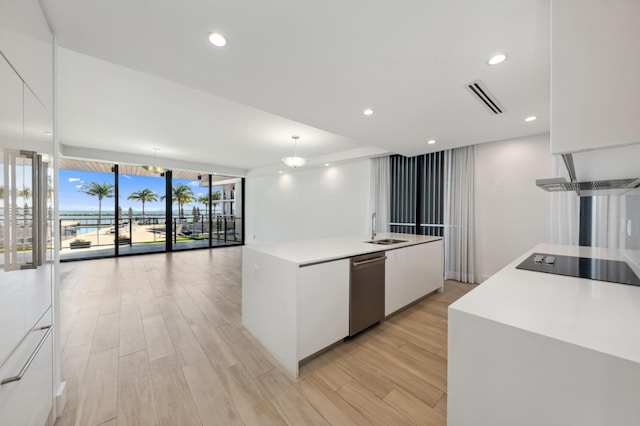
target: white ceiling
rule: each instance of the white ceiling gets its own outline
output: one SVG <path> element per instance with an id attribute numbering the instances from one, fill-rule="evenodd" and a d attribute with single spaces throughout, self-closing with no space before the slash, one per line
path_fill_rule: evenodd
<path id="1" fill-rule="evenodd" d="M 299 151 L 302 156 L 329 158 L 334 153 L 372 146 L 409 156 L 454 147 L 547 132 L 549 128 L 549 0 L 406 0 L 327 0 L 320 2 L 293 0 L 264 1 L 256 0 L 237 1 L 41 0 L 61 48 L 59 60 L 60 134 L 62 144 L 145 155 L 158 146 L 160 156 L 247 169 L 269 166 L 292 151 L 291 135 L 300 134 Z M 507 110 L 503 115 L 492 115 L 464 89 L 465 84 L 480 78 Z M 207 42 L 207 35 L 215 30 L 228 36 L 227 48 L 215 48 Z M 485 63 L 496 52 L 507 52 L 509 59 L 493 68 Z M 534 114 L 539 120 L 525 124 L 523 117 Z M 367 118 L 361 113 L 368 106 L 376 112 Z M 427 139 L 438 139 L 435 145 L 426 145 Z"/>

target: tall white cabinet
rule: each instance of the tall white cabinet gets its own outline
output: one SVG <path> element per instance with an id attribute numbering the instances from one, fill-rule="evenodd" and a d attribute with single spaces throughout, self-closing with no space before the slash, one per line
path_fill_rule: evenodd
<path id="1" fill-rule="evenodd" d="M 54 247 L 52 182 L 54 181 L 53 146 L 53 38 L 38 2 L 34 0 L 3 0 L 0 4 L 0 132 L 0 300 L 2 304 L 0 311 L 0 425 L 44 425 L 52 422 L 54 386 L 53 338 L 54 322 L 52 306 L 53 294 Z"/>
<path id="2" fill-rule="evenodd" d="M 640 143 L 640 121 L 638 117 L 640 110 L 640 52 L 638 45 L 640 30 L 638 23 L 640 15 L 640 0 L 551 0 L 551 153 L 566 153 Z"/>

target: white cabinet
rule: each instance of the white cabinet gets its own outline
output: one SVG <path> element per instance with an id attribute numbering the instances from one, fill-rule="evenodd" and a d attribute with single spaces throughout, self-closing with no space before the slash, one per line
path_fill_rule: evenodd
<path id="1" fill-rule="evenodd" d="M 405 305 L 404 301 L 406 300 L 404 289 L 407 278 L 408 257 L 405 249 L 397 249 L 395 250 L 389 250 L 385 253 L 387 257 L 385 265 L 385 316 L 390 314 L 401 308 Z"/>
<path id="2" fill-rule="evenodd" d="M 6 360 L 0 369 L 0 380 L 5 380 L 17 376 L 22 373 L 19 380 L 11 381 L 0 386 L 0 425 L 9 425 L 41 426 L 46 424 L 50 413 L 53 384 L 52 343 L 51 329 L 40 329 L 36 327 L 27 336 L 10 358 Z M 50 315 L 41 322 L 50 324 Z"/>
<path id="3" fill-rule="evenodd" d="M 595 1 L 573 0 L 553 0 L 551 4 L 551 149 L 551 153 L 564 153 L 640 142 L 640 121 L 637 116 L 640 108 L 640 50 L 637 45 L 640 38 L 640 27 L 637 20 L 640 15 L 640 4 L 639 0 Z"/>
<path id="4" fill-rule="evenodd" d="M 2 18 L 0 22 L 0 117 L 0 186 L 3 190 L 0 199 L 0 298 L 2 305 L 0 312 L 0 381 L 5 382 L 0 384 L 0 425 L 45 425 L 53 404 L 52 318 L 51 313 L 53 281 L 53 222 L 51 188 L 53 173 L 51 162 L 53 151 L 52 132 L 52 115 L 23 80 L 32 83 L 27 72 L 18 75 L 24 62 L 7 62 L 6 58 L 16 60 L 14 54 L 23 48 L 13 43 Z M 31 68 L 47 74 L 46 66 Z M 0 5 L 0 11 L 6 11 L 7 2 Z M 34 6 L 38 2 L 23 2 Z M 19 5 L 14 0 L 11 5 Z"/>
<path id="5" fill-rule="evenodd" d="M 300 267 L 298 281 L 298 316 L 298 359 L 301 360 L 330 345 L 342 339 L 348 335 L 349 325 L 349 259 L 344 259 L 315 265 Z"/>
<path id="6" fill-rule="evenodd" d="M 5 58 L 12 64 L 14 69 L 37 95 L 48 111 L 52 111 L 53 101 L 53 38 L 47 22 L 38 0 L 1 0 L 0 5 L 0 50 Z"/>
<path id="7" fill-rule="evenodd" d="M 406 294 L 410 303 L 423 296 L 430 293 L 435 290 L 443 288 L 443 245 L 442 240 L 434 242 L 407 247 L 408 267 L 408 272 L 406 284 Z"/>
<path id="8" fill-rule="evenodd" d="M 24 315 L 24 292 L 25 274 L 19 270 L 10 270 L 4 267 L 8 253 L 5 253 L 5 240 L 8 241 L 7 228 L 4 220 L 5 204 L 10 202 L 10 194 L 5 192 L 5 180 L 4 171 L 0 175 L 0 185 L 3 189 L 3 196 L 0 200 L 2 211 L 0 231 L 0 299 L 3 305 L 0 311 L 0 366 L 26 333 L 27 326 Z M 22 138 L 23 114 L 22 100 L 23 94 L 23 83 L 4 59 L 0 56 L 0 116 L 4 122 L 0 129 L 0 164 L 4 162 L 4 149 L 21 148 Z"/>
<path id="9" fill-rule="evenodd" d="M 350 261 L 352 257 L 375 252 L 389 247 L 375 247 L 363 242 L 363 236 L 345 238 L 285 243 L 273 245 L 248 245 L 243 247 L 242 278 L 242 321 L 244 326 L 293 376 L 297 377 L 300 362 L 347 337 L 349 333 L 350 279 Z M 442 240 L 436 240 L 432 237 L 388 234 L 389 238 L 403 238 L 414 244 L 386 251 L 388 257 L 385 266 L 385 294 L 386 314 L 392 313 L 443 286 Z"/>
<path id="10" fill-rule="evenodd" d="M 52 302 L 53 218 L 50 212 L 51 204 L 49 182 L 53 170 L 49 166 L 52 143 L 49 135 L 43 133 L 51 128 L 50 117 L 35 96 L 16 74 L 4 58 L 0 58 L 0 91 L 3 95 L 0 101 L 0 114 L 6 122 L 0 129 L 0 167 L 4 170 L 0 177 L 0 187 L 3 191 L 0 203 L 0 296 L 4 306 L 0 311 L 0 367 L 9 354 L 31 330 L 50 307 Z M 36 146 L 42 154 L 31 152 Z"/>
<path id="11" fill-rule="evenodd" d="M 443 287 L 443 249 L 442 240 L 416 245 L 403 248 L 386 251 L 387 258 L 385 269 L 385 279 L 386 283 L 385 294 L 385 315 L 389 315 L 433 291 Z"/>

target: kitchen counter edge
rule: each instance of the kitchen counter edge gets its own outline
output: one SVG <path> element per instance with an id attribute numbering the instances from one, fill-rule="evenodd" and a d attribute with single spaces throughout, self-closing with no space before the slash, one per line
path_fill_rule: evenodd
<path id="1" fill-rule="evenodd" d="M 383 245 L 368 243 L 372 239 L 362 235 L 356 236 L 294 241 L 272 244 L 250 244 L 243 247 L 246 249 L 251 249 L 292 262 L 302 267 L 350 258 L 351 257 L 370 253 L 393 250 L 442 240 L 442 237 L 409 234 L 391 233 L 377 233 L 375 240 L 390 238 L 405 240 L 404 242 L 388 245 Z"/>

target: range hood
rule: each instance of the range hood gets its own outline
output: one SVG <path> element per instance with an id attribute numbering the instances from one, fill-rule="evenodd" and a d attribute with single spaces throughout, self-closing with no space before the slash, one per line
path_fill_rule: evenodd
<path id="1" fill-rule="evenodd" d="M 619 195 L 636 188 L 640 188 L 640 144 L 621 147 L 581 152 L 570 154 L 562 154 L 562 158 L 566 167 L 569 178 L 560 177 L 536 180 L 536 185 L 544 190 L 549 192 L 566 191 L 575 191 L 578 196 L 607 195 Z"/>

